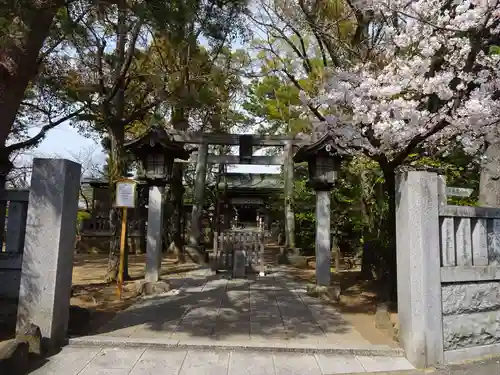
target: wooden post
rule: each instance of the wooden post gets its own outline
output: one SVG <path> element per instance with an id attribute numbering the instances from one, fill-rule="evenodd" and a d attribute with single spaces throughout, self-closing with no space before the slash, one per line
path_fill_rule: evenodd
<path id="1" fill-rule="evenodd" d="M 116 182 L 116 190 L 114 206 L 123 209 L 122 214 L 120 248 L 120 252 L 119 269 L 117 287 L 117 294 L 119 298 L 121 298 L 123 282 L 123 275 L 125 255 L 125 250 L 127 234 L 127 208 L 135 208 L 136 194 L 136 184 L 134 180 L 123 179 Z"/>

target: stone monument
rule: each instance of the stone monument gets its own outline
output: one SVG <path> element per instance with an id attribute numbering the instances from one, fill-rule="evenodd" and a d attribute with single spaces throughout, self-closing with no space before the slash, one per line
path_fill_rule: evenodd
<path id="1" fill-rule="evenodd" d="M 72 273 L 81 171 L 81 165 L 65 159 L 44 159 L 34 158 L 27 218 L 25 243 L 22 264 L 20 293 L 18 311 L 17 331 L 21 332 L 31 323 L 39 327 L 45 342 L 50 346 L 59 344 L 65 339 L 68 325 L 72 280 Z"/>

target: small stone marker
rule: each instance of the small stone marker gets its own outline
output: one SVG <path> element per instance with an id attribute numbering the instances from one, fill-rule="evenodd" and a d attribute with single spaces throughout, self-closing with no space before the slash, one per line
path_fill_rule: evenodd
<path id="1" fill-rule="evenodd" d="M 241 250 L 235 250 L 234 253 L 233 273 L 233 277 L 237 278 L 241 278 L 245 277 L 246 273 L 245 271 L 246 269 L 246 256 L 245 251 Z"/>

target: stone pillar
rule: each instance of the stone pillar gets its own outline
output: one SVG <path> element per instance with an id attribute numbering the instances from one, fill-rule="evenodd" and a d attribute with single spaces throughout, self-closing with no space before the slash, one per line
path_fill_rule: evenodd
<path id="1" fill-rule="evenodd" d="M 21 281 L 17 321 L 17 330 L 22 331 L 28 324 L 33 323 L 39 327 L 45 342 L 50 346 L 61 343 L 66 337 L 69 315 L 69 307 L 72 283 L 72 274 L 81 171 L 81 165 L 65 159 L 44 159 L 34 158 L 33 165 L 27 219 L 25 243 L 22 264 Z"/>
<path id="2" fill-rule="evenodd" d="M 145 273 L 145 280 L 148 282 L 156 282 L 159 280 L 162 254 L 162 241 L 163 207 L 164 187 L 152 186 L 149 189 L 148 217 L 147 232 L 146 268 Z"/>
<path id="3" fill-rule="evenodd" d="M 286 242 L 287 247 L 291 249 L 295 249 L 295 219 L 293 209 L 293 201 L 294 179 L 293 149 L 291 139 L 285 144 L 284 153 L 285 158 L 284 163 L 285 181 L 284 185 L 285 191 L 285 220 Z"/>
<path id="4" fill-rule="evenodd" d="M 403 348 L 409 361 L 419 369 L 443 362 L 443 343 L 442 310 L 440 275 L 439 197 L 439 180 L 437 174 L 419 171 L 410 171 L 397 176 L 396 191 L 396 222 L 397 260 L 398 314 L 400 323 L 399 338 Z"/>
<path id="5" fill-rule="evenodd" d="M 202 228 L 201 221 L 203 209 L 205 183 L 208 153 L 208 144 L 204 143 L 199 146 L 199 147 L 195 172 L 195 181 L 193 203 L 191 219 L 191 224 L 189 240 L 189 246 L 199 246 L 202 233 Z"/>
<path id="6" fill-rule="evenodd" d="M 331 280 L 330 264 L 331 260 L 330 229 L 330 191 L 320 190 L 316 192 L 316 235 L 315 240 L 316 244 L 315 248 L 316 256 L 316 275 L 317 285 L 322 286 L 330 286 Z"/>

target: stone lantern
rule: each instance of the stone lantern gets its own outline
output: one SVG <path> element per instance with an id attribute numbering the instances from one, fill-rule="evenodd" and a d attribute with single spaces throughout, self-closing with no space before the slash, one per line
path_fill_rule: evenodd
<path id="1" fill-rule="evenodd" d="M 161 263 L 163 230 L 164 189 L 166 184 L 171 181 L 173 173 L 173 167 L 175 159 L 188 160 L 190 152 L 184 149 L 183 144 L 176 142 L 167 132 L 163 127 L 154 127 L 142 136 L 134 140 L 128 142 L 124 145 L 125 149 L 130 151 L 141 163 L 142 168 L 139 178 L 147 180 L 149 187 L 148 214 L 147 223 L 147 240 L 145 281 L 149 283 L 156 283 L 159 279 Z"/>
<path id="2" fill-rule="evenodd" d="M 309 184 L 316 192 L 316 235 L 315 239 L 316 271 L 317 286 L 329 287 L 331 282 L 330 268 L 331 254 L 330 203 L 330 190 L 334 185 L 342 160 L 348 155 L 347 151 L 337 145 L 333 136 L 329 131 L 313 143 L 302 147 L 298 149 L 293 158 L 295 163 L 307 162 L 309 173 Z"/>
<path id="3" fill-rule="evenodd" d="M 168 134 L 164 128 L 158 126 L 153 128 L 141 137 L 126 143 L 124 147 L 128 150 L 141 162 L 142 172 L 140 177 L 146 179 L 151 185 L 163 185 L 171 180 L 173 172 L 173 166 L 175 158 L 185 160 L 189 159 L 190 152 L 184 149 L 183 144 L 177 142 Z"/>

